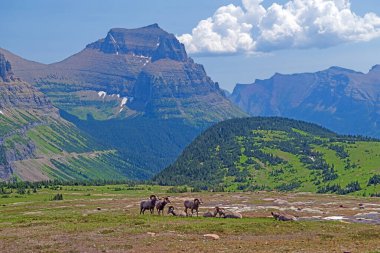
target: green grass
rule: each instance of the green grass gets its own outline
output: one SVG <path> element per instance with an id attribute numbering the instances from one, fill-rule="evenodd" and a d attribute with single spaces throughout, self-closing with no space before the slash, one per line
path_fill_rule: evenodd
<path id="1" fill-rule="evenodd" d="M 196 139 L 173 164 L 154 178 L 158 182 L 164 184 L 188 184 L 202 188 L 218 188 L 222 187 L 229 191 L 240 190 L 264 189 L 269 190 L 323 192 L 333 192 L 341 194 L 370 195 L 380 193 L 380 184 L 375 186 L 368 186 L 369 179 L 375 175 L 380 175 L 380 141 L 361 138 L 341 136 L 335 134 L 317 126 L 302 122 L 278 118 L 248 118 L 246 119 L 238 119 L 222 122 L 209 129 Z M 357 181 L 360 187 L 351 188 L 347 186 L 354 185 Z"/>
<path id="2" fill-rule="evenodd" d="M 6 198 L 0 197 L 0 242 L 5 252 L 18 252 L 28 250 L 42 252 L 124 251 L 130 249 L 148 251 L 164 251 L 177 252 L 190 243 L 196 252 L 211 252 L 223 249 L 229 252 L 250 252 L 334 252 L 343 250 L 357 252 L 373 252 L 379 249 L 380 227 L 366 224 L 354 224 L 335 222 L 317 221 L 279 222 L 267 217 L 265 213 L 253 217 L 243 212 L 245 218 L 236 220 L 232 219 L 193 217 L 182 218 L 170 216 L 147 215 L 139 215 L 138 202 L 152 194 L 164 197 L 169 187 L 142 185 L 134 186 L 122 185 L 88 186 L 63 186 L 53 189 L 43 188 L 34 193 L 21 195 L 13 193 Z M 284 194 L 267 192 L 262 195 L 239 193 L 224 193 L 220 202 L 232 204 L 239 200 L 238 196 L 249 197 L 244 203 L 258 205 L 263 202 L 262 198 L 286 198 Z M 213 200 L 222 193 L 201 192 L 194 195 L 194 193 L 170 194 L 174 206 L 179 207 L 184 198 L 192 198 L 200 195 L 207 206 Z M 288 197 L 294 201 L 312 200 L 317 203 L 323 200 L 332 201 L 329 196 L 317 195 L 293 195 Z M 362 201 L 377 203 L 376 200 L 342 197 L 341 201 L 354 201 L 358 203 Z M 203 234 L 215 233 L 222 238 L 216 241 L 204 238 Z M 51 201 L 52 197 L 58 193 L 63 195 L 63 201 Z"/>

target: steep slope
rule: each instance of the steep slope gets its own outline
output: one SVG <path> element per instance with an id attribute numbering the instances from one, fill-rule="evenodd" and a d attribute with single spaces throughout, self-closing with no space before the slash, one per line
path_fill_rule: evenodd
<path id="1" fill-rule="evenodd" d="M 94 119 L 101 120 L 113 118 L 122 118 L 140 115 L 148 115 L 159 119 L 176 118 L 183 119 L 193 124 L 208 122 L 213 122 L 243 114 L 226 99 L 222 90 L 207 76 L 203 66 L 197 64 L 187 56 L 184 46 L 174 36 L 161 29 L 158 25 L 154 24 L 146 27 L 135 29 L 114 28 L 109 31 L 106 37 L 88 45 L 80 52 L 60 62 L 48 65 L 39 64 L 25 60 L 6 52 L 11 60 L 15 73 L 23 79 L 35 85 L 52 100 L 55 105 L 69 113 L 85 120 L 89 113 Z"/>
<path id="2" fill-rule="evenodd" d="M 265 118 L 259 117 L 235 119 L 225 121 L 212 126 L 190 144 L 173 164 L 154 177 L 154 181 L 161 184 L 178 185 L 187 184 L 200 187 L 211 188 L 223 188 L 229 190 L 277 190 L 284 191 L 291 190 L 317 192 L 332 192 L 342 194 L 354 192 L 358 194 L 374 194 L 380 192 L 380 141 L 359 137 L 340 136 L 326 129 L 310 123 L 282 118 L 272 117 Z"/>
<path id="3" fill-rule="evenodd" d="M 136 29 L 113 28 L 109 31 L 106 37 L 88 45 L 80 52 L 58 63 L 47 65 L 39 65 L 11 56 L 16 59 L 14 72 L 33 84 L 48 97 L 66 119 L 71 121 L 102 143 L 115 147 L 132 163 L 151 171 L 156 172 L 168 165 L 194 137 L 209 125 L 222 120 L 246 115 L 226 98 L 223 91 L 207 75 L 203 67 L 187 56 L 184 46 L 174 36 L 161 29 L 158 24 Z"/>
<path id="4" fill-rule="evenodd" d="M 37 181 L 53 179 L 71 180 L 76 179 L 106 179 L 139 178 L 150 175 L 122 160 L 120 156 L 116 151 L 100 145 L 96 141 L 84 134 L 72 124 L 66 121 L 60 117 L 58 111 L 43 94 L 27 83 L 13 76 L 10 63 L 5 59 L 4 55 L 0 54 L 0 180 L 7 180 L 14 178 L 30 181 Z"/>
<path id="5" fill-rule="evenodd" d="M 335 67 L 319 72 L 288 75 L 277 74 L 267 80 L 256 80 L 255 83 L 247 85 L 237 85 L 230 99 L 248 113 L 253 116 L 282 116 L 317 123 L 343 134 L 357 134 L 380 137 L 380 113 L 379 109 L 380 99 L 380 66 L 376 65 L 366 74 L 346 69 Z"/>

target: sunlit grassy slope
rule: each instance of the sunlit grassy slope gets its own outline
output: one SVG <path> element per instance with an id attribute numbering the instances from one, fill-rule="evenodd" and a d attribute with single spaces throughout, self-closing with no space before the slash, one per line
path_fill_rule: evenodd
<path id="1" fill-rule="evenodd" d="M 188 184 L 204 188 L 223 188 L 227 190 L 272 190 L 289 191 L 332 192 L 340 194 L 354 193 L 368 195 L 380 193 L 380 141 L 362 137 L 340 136 L 319 126 L 299 121 L 279 118 L 247 118 L 229 120 L 218 124 L 210 128 L 195 140 L 183 153 L 174 164 L 155 177 L 156 181 L 163 184 Z"/>

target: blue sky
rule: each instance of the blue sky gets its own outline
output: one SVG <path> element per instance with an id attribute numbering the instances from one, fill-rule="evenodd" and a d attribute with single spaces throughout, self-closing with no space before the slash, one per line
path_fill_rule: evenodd
<path id="1" fill-rule="evenodd" d="M 340 20 L 333 21 L 338 15 L 332 15 L 320 6 L 329 0 L 296 0 L 307 3 L 315 2 L 307 13 L 298 5 L 291 10 L 284 5 L 290 1 L 228 0 L 113 0 L 68 0 L 62 1 L 40 0 L 29 1 L 15 0 L 2 0 L 0 11 L 0 47 L 7 49 L 27 59 L 48 63 L 59 61 L 83 49 L 85 45 L 105 36 L 109 29 L 115 27 L 135 28 L 157 23 L 164 29 L 179 36 L 186 45 L 196 62 L 204 64 L 208 74 L 224 88 L 232 90 L 236 83 L 248 83 L 258 79 L 268 78 L 276 72 L 283 73 L 305 72 L 321 70 L 333 66 L 341 66 L 365 72 L 373 65 L 380 63 L 379 55 L 380 43 L 378 18 L 380 14 L 380 5 L 378 0 L 351 0 L 348 8 L 357 18 L 352 18 L 356 23 L 348 24 L 351 16 L 343 13 Z M 319 33 L 313 33 L 312 26 L 308 32 L 304 32 L 303 28 L 310 25 L 303 19 L 298 28 L 291 25 L 295 18 L 286 14 L 293 13 L 298 16 L 307 15 L 313 16 L 318 10 L 317 18 L 323 21 L 322 25 L 328 30 L 323 36 Z M 255 28 L 256 16 L 260 9 L 267 14 L 260 16 L 261 24 L 260 28 Z M 227 20 L 216 26 L 219 17 L 227 17 L 236 22 L 232 24 Z M 336 7 L 342 9 L 341 5 L 347 4 L 347 0 L 334 0 Z M 230 30 L 240 30 L 237 34 L 227 32 Z M 363 16 L 372 11 L 376 16 Z M 201 26 L 198 22 L 209 19 Z M 193 28 L 198 28 L 198 32 L 193 32 Z M 334 25 L 340 23 L 341 27 Z M 247 10 L 250 5 L 251 11 Z"/>

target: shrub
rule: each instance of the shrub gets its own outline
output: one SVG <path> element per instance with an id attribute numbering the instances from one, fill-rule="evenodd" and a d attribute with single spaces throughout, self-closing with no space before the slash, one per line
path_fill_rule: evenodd
<path id="1" fill-rule="evenodd" d="M 56 194 L 52 199 L 52 201 L 58 201 L 63 200 L 63 195 L 61 194 Z"/>

